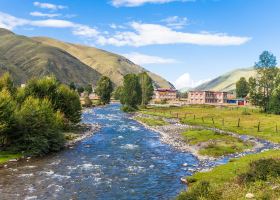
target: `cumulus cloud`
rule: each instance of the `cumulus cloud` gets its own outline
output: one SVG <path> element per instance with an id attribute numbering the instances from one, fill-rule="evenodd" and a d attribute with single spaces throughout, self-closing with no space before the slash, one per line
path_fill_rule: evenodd
<path id="1" fill-rule="evenodd" d="M 111 2 L 113 6 L 118 7 L 123 7 L 121 6 L 128 7 L 135 7 L 140 6 L 147 3 L 160 4 L 168 3 L 177 1 L 179 2 L 196 1 L 194 0 L 112 0 Z"/>
<path id="2" fill-rule="evenodd" d="M 11 15 L 1 12 L 0 13 L 0 27 L 5 28 L 11 30 L 19 26 L 27 26 L 40 27 L 61 28 L 71 28 L 74 35 L 82 36 L 85 37 L 92 38 L 97 36 L 99 32 L 94 28 L 90 27 L 89 26 L 80 24 L 65 20 L 54 19 L 38 20 L 29 20 L 25 19 L 17 18 Z"/>
<path id="3" fill-rule="evenodd" d="M 210 80 L 211 79 L 204 80 L 200 80 L 196 81 L 192 79 L 189 73 L 185 73 L 183 74 L 179 77 L 176 79 L 174 84 L 177 89 L 192 88 L 199 86 L 199 85 L 204 83 Z"/>
<path id="4" fill-rule="evenodd" d="M 61 16 L 61 14 L 57 13 L 45 13 L 34 11 L 35 12 L 30 12 L 30 15 L 36 17 L 46 17 L 51 18 Z"/>
<path id="5" fill-rule="evenodd" d="M 172 16 L 170 17 L 169 17 L 165 19 L 164 19 L 161 21 L 165 22 L 168 27 L 171 27 L 175 29 L 180 29 L 189 24 L 189 20 L 186 17 Z"/>
<path id="6" fill-rule="evenodd" d="M 55 10 L 59 10 L 67 8 L 67 6 L 61 5 L 59 5 L 47 3 L 37 2 L 38 1 L 34 2 L 33 1 L 33 5 L 40 8 L 44 9 Z"/>
<path id="7" fill-rule="evenodd" d="M 177 44 L 184 44 L 207 45 L 225 46 L 232 45 L 240 45 L 247 42 L 252 38 L 246 37 L 232 36 L 222 33 L 211 34 L 209 33 L 192 33 L 176 31 L 166 26 L 161 25 L 157 24 L 149 24 L 134 22 L 130 24 L 132 31 L 117 31 L 115 34 L 108 38 L 102 37 L 99 38 L 98 43 L 102 45 L 127 46 L 133 46 L 137 47 L 150 45 Z"/>
<path id="8" fill-rule="evenodd" d="M 176 60 L 169 58 L 164 58 L 156 56 L 147 55 L 138 53 L 139 52 L 133 52 L 128 54 L 124 54 L 122 55 L 135 63 L 139 65 L 152 64 L 169 64 L 176 63 Z"/>

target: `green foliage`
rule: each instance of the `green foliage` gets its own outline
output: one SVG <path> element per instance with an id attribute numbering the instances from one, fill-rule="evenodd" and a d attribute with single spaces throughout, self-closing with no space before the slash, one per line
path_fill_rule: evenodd
<path id="1" fill-rule="evenodd" d="M 78 87 L 77 90 L 80 95 L 82 93 L 86 90 L 82 87 Z"/>
<path id="2" fill-rule="evenodd" d="M 278 85 L 274 90 L 272 94 L 271 101 L 270 99 L 269 106 L 269 111 L 272 113 L 276 114 L 280 114 L 280 85 Z"/>
<path id="3" fill-rule="evenodd" d="M 269 110 L 270 98 L 274 89 L 278 85 L 275 85 L 277 76 L 277 74 L 279 70 L 276 66 L 277 65 L 276 61 L 276 57 L 271 53 L 267 51 L 265 51 L 260 55 L 259 60 L 255 65 L 255 69 L 257 70 L 257 76 L 254 80 L 252 77 L 250 81 L 249 79 L 250 93 L 250 97 L 252 104 L 260 107 L 266 112 L 270 111 Z"/>
<path id="4" fill-rule="evenodd" d="M 71 88 L 69 89 L 76 90 L 76 86 L 74 82 L 71 82 L 69 86 Z"/>
<path id="5" fill-rule="evenodd" d="M 245 77 L 241 77 L 239 81 L 236 84 L 236 96 L 240 98 L 243 98 L 247 96 L 249 92 L 249 84 L 246 80 Z"/>
<path id="6" fill-rule="evenodd" d="M 51 151 L 56 151 L 60 150 L 63 146 L 64 142 L 64 137 L 61 131 L 63 124 L 63 115 L 59 112 L 55 112 L 50 101 L 47 99 L 40 99 L 29 96 L 26 99 L 18 109 L 15 114 L 17 123 L 17 131 L 13 134 L 11 143 L 12 145 L 12 149 L 16 149 L 18 151 L 25 151 L 31 154 L 36 155 L 42 155 L 47 153 Z"/>
<path id="7" fill-rule="evenodd" d="M 118 86 L 114 92 L 114 96 L 115 100 L 121 100 L 123 89 L 122 85 L 121 87 L 120 85 L 119 88 Z"/>
<path id="8" fill-rule="evenodd" d="M 16 108 L 16 104 L 8 90 L 4 88 L 0 92 L 0 144 L 4 145 L 8 145 L 6 144 L 9 143 L 9 134 L 15 126 L 14 112 Z"/>
<path id="9" fill-rule="evenodd" d="M 93 92 L 92 85 L 89 84 L 85 86 L 84 89 L 87 93 L 88 91 L 88 94 L 91 94 Z"/>
<path id="10" fill-rule="evenodd" d="M 98 80 L 97 86 L 95 90 L 96 94 L 100 97 L 100 100 L 101 104 L 106 104 L 110 103 L 111 95 L 113 90 L 113 86 L 111 81 L 108 77 L 104 76 L 102 76 L 99 81 Z"/>
<path id="11" fill-rule="evenodd" d="M 41 99 L 48 98 L 52 104 L 53 108 L 57 111 L 61 111 L 64 115 L 65 119 L 68 124 L 70 123 L 75 124 L 80 121 L 81 111 L 81 107 L 80 103 L 79 96 L 75 91 L 70 89 L 68 86 L 61 84 L 57 81 L 55 77 L 51 76 L 52 77 L 46 77 L 39 79 L 33 79 L 29 81 L 24 89 L 24 92 L 19 92 L 17 98 L 19 102 L 23 102 L 27 97 L 32 96 Z"/>
<path id="12" fill-rule="evenodd" d="M 132 110 L 136 110 L 138 105 L 142 104 L 141 103 L 141 95 L 142 97 L 141 91 L 141 87 L 140 85 L 138 76 L 134 74 L 129 74 L 124 77 L 123 89 L 122 93 L 121 102 L 124 106 L 123 111 L 124 109 L 124 111 L 128 109 Z"/>
<path id="13" fill-rule="evenodd" d="M 8 90 L 12 96 L 15 93 L 16 89 L 14 85 L 14 83 L 9 73 L 5 73 L 1 76 L 0 81 L 0 90 L 4 89 L 4 88 Z"/>
<path id="14" fill-rule="evenodd" d="M 149 118 L 139 117 L 134 118 L 138 121 L 142 122 L 148 125 L 149 126 L 159 126 L 168 125 L 167 121 L 166 123 L 162 118 L 154 119 L 156 118 Z"/>
<path id="15" fill-rule="evenodd" d="M 93 104 L 88 95 L 87 94 L 84 98 L 84 105 L 82 106 L 87 107 L 91 107 Z"/>
<path id="16" fill-rule="evenodd" d="M 204 199 L 211 200 L 217 200 L 221 199 L 221 192 L 219 192 L 215 190 L 211 187 L 210 183 L 206 181 L 201 181 L 200 183 L 190 189 L 189 191 L 181 193 L 177 198 L 177 200 L 200 200 Z"/>
<path id="17" fill-rule="evenodd" d="M 127 112 L 135 112 L 137 109 L 133 107 L 127 105 L 123 105 L 121 108 L 122 111 Z"/>
<path id="18" fill-rule="evenodd" d="M 278 160 L 273 159 L 269 158 L 271 159 L 262 159 L 255 161 L 251 163 L 248 171 L 239 175 L 238 177 L 238 181 L 242 183 L 246 183 L 251 182 L 262 180 L 262 181 L 266 181 L 271 177 L 279 177 L 280 175 L 280 161 Z"/>
<path id="19" fill-rule="evenodd" d="M 153 85 L 152 79 L 150 78 L 146 72 L 145 72 L 138 74 L 139 80 L 139 81 L 141 88 L 141 105 L 143 106 L 147 105 L 152 98 L 154 90 Z"/>

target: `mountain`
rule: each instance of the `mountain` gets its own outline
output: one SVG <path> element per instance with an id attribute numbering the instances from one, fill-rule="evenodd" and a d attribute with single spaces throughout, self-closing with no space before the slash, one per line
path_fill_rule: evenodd
<path id="1" fill-rule="evenodd" d="M 123 76 L 130 73 L 133 73 L 137 74 L 143 72 L 147 72 L 154 82 L 157 87 L 168 88 L 173 88 L 173 85 L 159 76 L 135 64 L 126 58 L 122 56 L 102 50 L 97 48 L 85 46 L 77 44 L 67 43 L 53 39 L 44 37 L 34 37 L 33 39 L 44 44 L 61 49 L 65 51 L 80 60 L 81 62 L 95 70 L 101 74 L 109 77 L 112 81 L 117 86 L 121 85 L 123 80 Z"/>
<path id="2" fill-rule="evenodd" d="M 231 92 L 235 90 L 235 85 L 238 80 L 242 77 L 244 77 L 247 79 L 249 79 L 249 77 L 256 76 L 256 71 L 252 68 L 246 68 L 242 69 L 238 69 L 225 74 L 218 77 L 214 79 L 200 85 L 193 89 L 196 90 L 203 90 L 222 91 Z"/>
<path id="3" fill-rule="evenodd" d="M 23 83 L 33 77 L 40 77 L 53 74 L 60 81 L 67 84 L 73 82 L 79 85 L 95 84 L 102 75 L 105 75 L 111 78 L 115 86 L 119 86 L 122 82 L 123 76 L 129 73 L 139 73 L 144 71 L 148 72 L 157 87 L 174 87 L 170 83 L 159 76 L 150 72 L 121 56 L 105 51 L 91 47 L 67 43 L 48 38 L 31 38 L 18 35 L 6 29 L 0 28 L 0 74 L 9 71 L 17 84 Z"/>
<path id="4" fill-rule="evenodd" d="M 46 45 L 27 37 L 17 35 L 5 29 L 0 29 L 0 60 L 1 72 L 9 71 L 14 78 L 17 83 L 25 82 L 29 79 L 33 77 L 39 77 L 52 74 L 56 76 L 61 82 L 66 83 L 74 82 L 81 85 L 87 84 L 91 82 L 96 83 L 99 78 L 101 74 L 83 63 L 76 58 L 65 51 L 48 45 Z"/>

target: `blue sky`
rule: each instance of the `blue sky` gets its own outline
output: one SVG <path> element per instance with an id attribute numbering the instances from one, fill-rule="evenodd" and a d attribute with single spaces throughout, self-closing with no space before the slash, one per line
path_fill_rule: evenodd
<path id="1" fill-rule="evenodd" d="M 259 54 L 264 50 L 272 51 L 276 56 L 280 58 L 280 44 L 279 40 L 280 30 L 280 1 L 276 0 L 86 0 L 46 0 L 42 1 L 20 0 L 1 0 L 0 11 L 0 27 L 8 28 L 16 33 L 31 36 L 46 36 L 69 42 L 79 43 L 93 46 L 120 54 L 143 66 L 149 70 L 159 74 L 179 87 L 190 87 L 234 69 L 252 66 L 257 59 Z"/>

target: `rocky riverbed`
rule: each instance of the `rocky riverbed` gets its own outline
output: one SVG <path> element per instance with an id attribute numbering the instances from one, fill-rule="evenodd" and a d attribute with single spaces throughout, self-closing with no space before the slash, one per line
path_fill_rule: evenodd
<path id="1" fill-rule="evenodd" d="M 242 135 L 235 133 L 222 130 L 215 128 L 200 126 L 196 126 L 184 124 L 181 124 L 179 120 L 174 118 L 165 118 L 144 114 L 140 113 L 136 113 L 131 117 L 136 120 L 137 117 L 150 118 L 158 119 L 162 119 L 168 123 L 167 125 L 159 126 L 149 126 L 139 121 L 138 122 L 142 124 L 146 127 L 150 129 L 159 133 L 161 137 L 161 141 L 165 143 L 170 145 L 176 149 L 185 152 L 189 152 L 193 154 L 200 162 L 199 166 L 196 169 L 196 171 L 206 171 L 219 164 L 219 161 L 223 161 L 228 160 L 232 158 L 238 158 L 248 154 L 256 153 L 264 151 L 271 149 L 280 149 L 280 145 L 248 135 Z M 242 152 L 223 156 L 215 158 L 208 156 L 200 155 L 199 151 L 204 145 L 191 145 L 186 142 L 183 137 L 181 133 L 188 129 L 198 129 L 211 130 L 221 134 L 226 134 L 240 139 L 245 142 L 250 142 L 253 146 L 253 147 Z"/>

